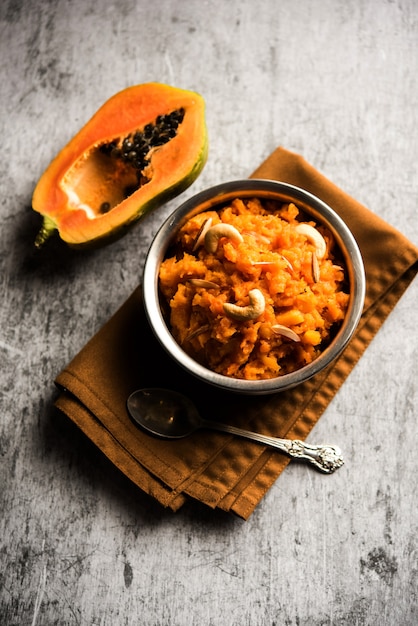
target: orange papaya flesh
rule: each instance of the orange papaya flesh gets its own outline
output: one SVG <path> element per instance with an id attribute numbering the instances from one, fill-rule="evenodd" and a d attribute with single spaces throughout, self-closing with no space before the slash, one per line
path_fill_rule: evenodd
<path id="1" fill-rule="evenodd" d="M 51 234 L 57 230 L 62 240 L 74 247 L 89 247 L 109 242 L 121 236 L 143 215 L 176 196 L 192 184 L 201 172 L 207 160 L 208 144 L 204 101 L 200 94 L 158 83 L 148 83 L 126 88 L 108 100 L 58 154 L 42 175 L 35 188 L 32 200 L 32 208 L 43 216 L 43 224 L 35 242 L 36 247 L 41 247 Z"/>

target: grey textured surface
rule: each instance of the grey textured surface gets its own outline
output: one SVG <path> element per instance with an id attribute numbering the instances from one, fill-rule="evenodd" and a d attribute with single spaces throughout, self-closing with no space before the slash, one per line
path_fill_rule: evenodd
<path id="1" fill-rule="evenodd" d="M 351 0 L 181 1 L 3 0 L 0 7 L 1 137 L 1 281 L 0 562 L 0 624 L 5 626 L 94 625 L 200 626 L 347 625 L 411 626 L 418 622 L 417 479 L 417 283 L 410 287 L 309 438 L 339 443 L 347 462 L 334 476 L 326 477 L 298 464 L 289 466 L 247 522 L 190 505 L 176 514 L 164 511 L 129 484 L 73 426 L 52 412 L 54 377 L 137 286 L 147 248 L 162 219 L 177 205 L 175 200 L 152 214 L 122 240 L 96 252 L 74 253 L 53 242 L 37 257 L 31 248 L 40 220 L 30 209 L 33 187 L 51 159 L 109 96 L 131 84 L 156 80 L 200 92 L 206 99 L 211 148 L 208 164 L 198 181 L 180 199 L 222 180 L 245 177 L 279 144 L 301 153 L 333 181 L 418 243 L 417 199 L 418 195 L 418 3 L 414 0 Z"/>

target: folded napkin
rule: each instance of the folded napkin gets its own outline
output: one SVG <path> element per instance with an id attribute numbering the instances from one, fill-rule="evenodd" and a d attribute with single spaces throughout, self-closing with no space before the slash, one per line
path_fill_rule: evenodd
<path id="1" fill-rule="evenodd" d="M 218 507 L 246 520 L 289 462 L 286 456 L 263 445 L 222 433 L 199 431 L 185 439 L 169 441 L 147 435 L 135 426 L 127 414 L 126 399 L 137 388 L 153 386 L 169 387 L 185 393 L 194 401 L 202 415 L 273 436 L 305 439 L 417 272 L 418 249 L 394 228 L 339 189 L 300 156 L 280 147 L 254 172 L 253 177 L 284 181 L 306 189 L 331 205 L 347 223 L 357 240 L 365 263 L 367 286 L 364 312 L 356 334 L 340 358 L 324 372 L 292 390 L 267 396 L 244 397 L 217 390 L 191 378 L 166 355 L 153 336 L 144 315 L 140 286 L 57 377 L 55 382 L 60 391 L 56 404 L 132 482 L 166 507 L 177 510 L 189 499 L 195 499 L 213 508 Z"/>

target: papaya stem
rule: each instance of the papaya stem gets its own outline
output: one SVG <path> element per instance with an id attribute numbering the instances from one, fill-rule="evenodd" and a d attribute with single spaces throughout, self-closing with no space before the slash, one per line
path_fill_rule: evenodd
<path id="1" fill-rule="evenodd" d="M 54 221 L 49 218 L 50 217 L 45 216 L 43 220 L 42 226 L 35 240 L 34 244 L 37 249 L 40 249 L 56 230 L 56 225 Z"/>

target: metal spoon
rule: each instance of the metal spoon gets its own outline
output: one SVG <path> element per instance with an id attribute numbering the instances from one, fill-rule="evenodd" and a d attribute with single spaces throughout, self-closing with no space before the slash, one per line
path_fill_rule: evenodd
<path id="1" fill-rule="evenodd" d="M 200 416 L 196 408 L 190 399 L 179 393 L 171 390 L 159 388 L 147 388 L 134 391 L 127 400 L 127 408 L 132 419 L 141 427 L 154 435 L 166 438 L 182 438 L 201 428 L 206 428 L 239 436 L 256 441 L 277 449 L 299 460 L 306 460 L 323 472 L 329 474 L 344 464 L 340 449 L 333 445 L 311 445 L 299 440 L 281 439 L 260 434 L 238 428 L 234 426 L 206 420 Z"/>

